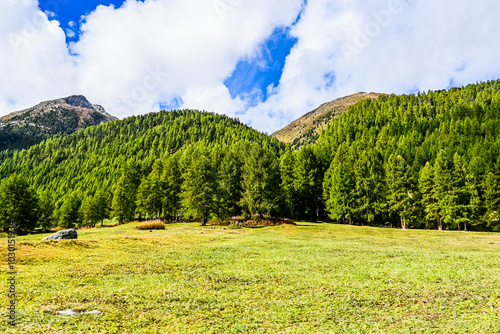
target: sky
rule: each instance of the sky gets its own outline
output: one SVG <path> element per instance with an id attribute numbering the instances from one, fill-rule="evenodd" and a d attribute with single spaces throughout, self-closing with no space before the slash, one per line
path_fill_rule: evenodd
<path id="1" fill-rule="evenodd" d="M 43 101 L 73 95 L 84 95 L 93 103 L 102 105 L 110 113 L 120 118 L 157 111 L 186 108 L 204 110 L 235 117 L 258 130 L 271 134 L 325 102 L 361 91 L 399 94 L 441 89 L 500 78 L 500 1 L 493 0 L 179 0 L 0 0 L 0 116 L 29 107 Z"/>

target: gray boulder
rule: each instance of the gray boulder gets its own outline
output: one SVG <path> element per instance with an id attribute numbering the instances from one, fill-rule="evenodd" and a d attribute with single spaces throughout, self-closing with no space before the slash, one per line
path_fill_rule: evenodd
<path id="1" fill-rule="evenodd" d="M 77 231 L 74 229 L 70 229 L 66 230 L 63 230 L 42 239 L 43 240 L 55 240 L 72 239 L 76 239 L 78 238 Z"/>

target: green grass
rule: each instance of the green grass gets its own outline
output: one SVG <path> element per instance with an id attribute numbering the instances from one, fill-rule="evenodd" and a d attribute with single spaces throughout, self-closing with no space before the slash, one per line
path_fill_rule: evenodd
<path id="1" fill-rule="evenodd" d="M 7 265 L 2 265 L 1 284 L 2 321 L 0 332 L 11 333 L 491 333 L 500 332 L 500 235 L 481 233 L 394 230 L 321 224 L 300 223 L 296 225 L 238 230 L 214 230 L 191 224 L 168 225 L 165 231 L 137 231 L 134 224 L 111 228 L 80 231 L 78 241 L 41 242 L 42 235 L 19 237 L 17 289 L 20 297 L 18 307 L 19 324 L 15 330 L 6 325 L 7 287 Z M 55 311 L 67 309 L 85 311 L 98 310 L 105 313 L 101 316 L 84 314 L 74 317 L 57 316 Z M 6 259 L 6 240 L 1 240 L 1 256 Z"/>

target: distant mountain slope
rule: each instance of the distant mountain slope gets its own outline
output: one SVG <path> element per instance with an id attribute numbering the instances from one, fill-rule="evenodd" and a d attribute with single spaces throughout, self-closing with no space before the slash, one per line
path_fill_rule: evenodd
<path id="1" fill-rule="evenodd" d="M 111 121 L 117 120 L 117 118 L 112 116 L 107 113 L 102 106 L 91 104 L 84 96 L 77 95 L 69 97 L 43 102 L 33 107 L 23 110 L 15 112 L 0 118 L 0 150 L 25 148 L 38 143 L 51 136 L 60 134 L 65 135 L 70 134 L 78 130 L 89 126 L 102 124 Z"/>
<path id="2" fill-rule="evenodd" d="M 313 143 L 317 138 L 319 134 L 328 124 L 332 118 L 347 111 L 350 106 L 364 99 L 375 99 L 384 94 L 374 93 L 365 93 L 363 92 L 340 98 L 324 104 L 293 122 L 284 128 L 272 134 L 271 136 L 283 142 L 291 144 L 295 149 L 309 143 Z"/>

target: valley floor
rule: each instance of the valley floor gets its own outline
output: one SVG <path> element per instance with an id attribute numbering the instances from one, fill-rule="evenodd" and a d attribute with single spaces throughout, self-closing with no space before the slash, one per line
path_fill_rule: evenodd
<path id="1" fill-rule="evenodd" d="M 168 225 L 165 231 L 137 231 L 135 223 L 111 228 L 80 231 L 78 241 L 41 242 L 42 235 L 17 237 L 18 256 L 16 289 L 19 295 L 18 312 L 18 325 L 15 330 L 6 326 L 7 308 L 7 239 L 0 240 L 2 263 L 0 296 L 2 319 L 0 331 L 6 333 L 492 333 L 500 330 L 500 234 L 403 230 L 306 223 L 299 225 L 235 230 L 213 229 L 192 224 Z M 73 317 L 57 315 L 55 311 L 68 309 L 83 313 Z M 93 310 L 101 311 L 103 315 L 83 314 Z"/>

